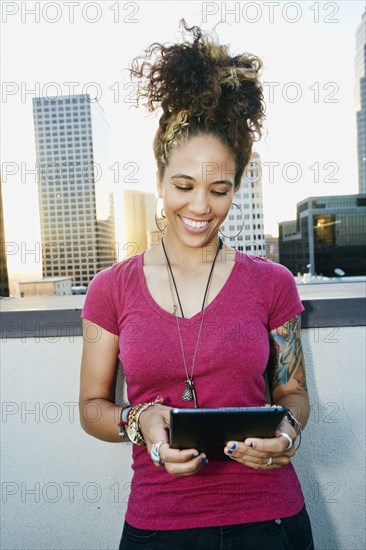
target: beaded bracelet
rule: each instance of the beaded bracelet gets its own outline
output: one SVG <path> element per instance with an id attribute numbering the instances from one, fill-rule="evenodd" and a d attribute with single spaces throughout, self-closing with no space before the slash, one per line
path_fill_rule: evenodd
<path id="1" fill-rule="evenodd" d="M 127 437 L 127 434 L 125 428 L 128 424 L 128 416 L 132 408 L 129 404 L 122 406 L 122 408 L 120 414 L 120 420 L 117 425 L 120 427 L 119 434 L 120 437 L 123 438 Z"/>

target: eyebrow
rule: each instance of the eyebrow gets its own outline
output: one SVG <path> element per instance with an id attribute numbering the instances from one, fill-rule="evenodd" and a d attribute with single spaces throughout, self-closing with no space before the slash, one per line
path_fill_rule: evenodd
<path id="1" fill-rule="evenodd" d="M 172 176 L 171 175 L 171 179 L 184 179 L 190 181 L 196 181 L 195 179 L 190 176 L 183 174 L 182 174 L 179 173 Z M 231 181 L 224 179 L 220 180 L 218 180 L 211 183 L 214 184 L 226 184 L 232 186 L 233 186 L 233 183 Z"/>

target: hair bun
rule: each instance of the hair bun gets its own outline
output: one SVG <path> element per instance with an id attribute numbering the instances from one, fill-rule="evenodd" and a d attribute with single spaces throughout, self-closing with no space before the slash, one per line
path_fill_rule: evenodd
<path id="1" fill-rule="evenodd" d="M 189 128 L 198 126 L 202 129 L 214 132 L 234 149 L 243 152 L 248 161 L 253 140 L 260 138 L 264 109 L 262 88 L 259 79 L 259 73 L 262 67 L 262 60 L 253 54 L 245 53 L 232 57 L 229 53 L 229 47 L 217 43 L 209 33 L 204 33 L 198 26 L 188 27 L 184 19 L 180 20 L 183 42 L 165 46 L 156 42 L 146 49 L 143 56 L 136 57 L 131 63 L 131 77 L 138 80 L 137 103 L 143 98 L 147 100 L 144 104 L 150 112 L 161 107 L 162 115 L 159 121 L 159 139 L 165 152 L 160 154 L 167 156 L 177 137 L 189 134 Z M 192 36 L 192 42 L 185 37 L 189 32 Z"/>

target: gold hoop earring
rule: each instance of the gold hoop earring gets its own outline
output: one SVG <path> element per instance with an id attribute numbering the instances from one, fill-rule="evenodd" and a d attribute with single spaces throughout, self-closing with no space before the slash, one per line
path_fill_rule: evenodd
<path id="1" fill-rule="evenodd" d="M 155 223 L 159 231 L 164 232 L 167 226 L 167 224 L 166 222 L 163 228 L 159 225 L 159 220 L 166 220 L 166 218 L 163 207 L 161 207 L 160 214 L 160 216 L 157 215 L 158 206 L 158 202 L 161 198 L 159 195 L 156 200 L 154 216 L 155 216 Z"/>
<path id="2" fill-rule="evenodd" d="M 223 237 L 229 239 L 227 240 L 232 240 L 238 237 L 242 231 L 244 227 L 244 217 L 243 212 L 241 208 L 238 204 L 234 203 L 232 203 L 231 206 L 234 206 L 238 208 L 242 216 L 242 225 L 239 231 L 236 235 L 232 235 L 228 236 L 223 234 L 223 233 L 220 228 L 219 231 Z"/>

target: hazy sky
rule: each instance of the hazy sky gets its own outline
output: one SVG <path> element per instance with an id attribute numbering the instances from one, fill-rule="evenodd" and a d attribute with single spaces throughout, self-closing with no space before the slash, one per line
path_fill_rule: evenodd
<path id="1" fill-rule="evenodd" d="M 255 147 L 264 162 L 263 173 L 264 224 L 266 233 L 277 234 L 277 222 L 295 217 L 296 203 L 308 196 L 357 193 L 356 121 L 354 107 L 354 74 L 355 32 L 364 10 L 364 1 L 312 2 L 189 2 L 84 2 L 80 0 L 60 2 L 2 2 L 2 97 L 1 104 L 2 126 L 2 172 L 6 241 L 14 243 L 8 259 L 9 271 L 18 270 L 31 271 L 41 267 L 39 257 L 25 254 L 27 249 L 36 249 L 40 239 L 37 186 L 35 174 L 35 156 L 32 98 L 39 95 L 68 95 L 72 90 L 99 98 L 111 128 L 110 176 L 117 199 L 116 210 L 120 212 L 119 191 L 128 188 L 155 191 L 155 168 L 151 145 L 158 119 L 147 114 L 143 108 L 136 109 L 128 102 L 133 90 L 128 83 L 126 68 L 132 59 L 154 41 L 171 42 L 178 40 L 178 21 L 183 16 L 189 25 L 197 24 L 208 30 L 215 28 L 221 43 L 229 44 L 232 54 L 248 51 L 262 57 L 265 67 L 262 77 L 267 107 L 266 134 Z M 134 184 L 129 182 L 130 169 L 127 163 L 135 164 Z"/>

